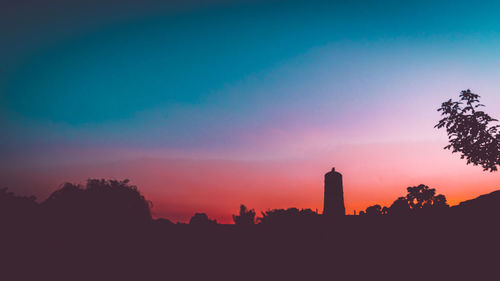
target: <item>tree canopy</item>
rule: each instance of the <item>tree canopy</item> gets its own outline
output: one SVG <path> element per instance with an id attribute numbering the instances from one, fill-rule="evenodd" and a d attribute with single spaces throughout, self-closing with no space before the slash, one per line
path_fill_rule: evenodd
<path id="1" fill-rule="evenodd" d="M 390 207 L 382 207 L 378 205 L 369 206 L 365 211 L 360 212 L 360 215 L 376 216 L 385 215 L 406 216 L 412 214 L 427 213 L 431 213 L 449 208 L 445 195 L 440 194 L 436 195 L 436 190 L 425 185 L 421 184 L 420 185 L 407 188 L 407 196 L 397 198 Z"/>
<path id="2" fill-rule="evenodd" d="M 486 171 L 497 171 L 497 166 L 500 165 L 500 134 L 498 129 L 500 125 L 491 125 L 491 123 L 498 121 L 479 109 L 485 105 L 479 103 L 480 96 L 473 93 L 469 89 L 460 92 L 460 101 L 454 101 L 451 99 L 443 103 L 438 110 L 444 116 L 435 127 L 439 129 L 444 127 L 447 132 L 450 144 L 444 147 L 450 149 L 454 153 L 460 153 L 462 159 L 466 159 L 468 164 L 479 165 Z"/>
<path id="3" fill-rule="evenodd" d="M 87 223 L 106 225 L 113 223 L 122 225 L 144 223 L 152 220 L 150 209 L 152 205 L 138 190 L 136 186 L 130 185 L 128 180 L 118 181 L 119 180 L 89 179 L 85 187 L 69 183 L 65 183 L 62 187 L 51 194 L 48 199 L 42 203 L 43 210 L 52 218 L 59 220 L 63 220 L 67 223 L 72 222 L 76 224 L 83 225 Z"/>
<path id="4" fill-rule="evenodd" d="M 245 205 L 241 204 L 240 207 L 239 215 L 233 215 L 233 220 L 237 226 L 238 225 L 244 226 L 247 225 L 251 225 L 255 224 L 255 219 L 256 213 L 254 209 L 248 209 Z"/>

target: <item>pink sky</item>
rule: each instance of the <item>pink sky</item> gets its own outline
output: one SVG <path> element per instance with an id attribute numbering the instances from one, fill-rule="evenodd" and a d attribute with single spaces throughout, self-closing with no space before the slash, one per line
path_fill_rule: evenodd
<path id="1" fill-rule="evenodd" d="M 456 155 L 442 149 L 442 143 L 438 141 L 415 141 L 417 142 L 373 143 L 336 145 L 317 153 L 298 154 L 288 159 L 244 160 L 217 159 L 169 158 L 155 152 L 159 157 L 150 156 L 92 163 L 41 167 L 4 169 L 4 174 L 0 175 L 8 186 L 15 186 L 23 193 L 35 193 L 43 199 L 65 181 L 84 183 L 87 178 L 101 178 L 130 179 L 154 205 L 153 212 L 155 216 L 168 218 L 174 221 L 187 221 L 196 212 L 205 212 L 211 217 L 225 223 L 231 223 L 231 214 L 236 213 L 241 203 L 260 211 L 272 208 L 285 208 L 292 207 L 318 209 L 321 213 L 323 201 L 323 175 L 334 167 L 343 174 L 346 213 L 358 212 L 373 204 L 388 205 L 399 196 L 405 195 L 406 187 L 425 183 L 448 197 L 449 204 L 454 204 L 500 188 L 500 173 L 483 172 L 481 168 L 467 165 Z"/>

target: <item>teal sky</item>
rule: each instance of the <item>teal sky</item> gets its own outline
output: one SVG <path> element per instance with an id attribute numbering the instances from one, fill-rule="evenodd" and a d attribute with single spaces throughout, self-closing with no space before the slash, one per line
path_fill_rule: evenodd
<path id="1" fill-rule="evenodd" d="M 492 3 L 473 4 L 457 1 L 435 3 L 390 1 L 296 2 L 274 1 L 180 5 L 167 3 L 157 8 L 151 3 L 138 10 L 133 4 L 116 7 L 112 2 L 94 3 L 96 11 L 90 11 L 90 4 L 84 5 L 87 9 L 78 10 L 78 3 L 50 9 L 42 6 L 40 11 L 25 9 L 28 16 L 37 13 L 38 18 L 29 18 L 23 23 L 23 17 L 11 15 L 6 18 L 3 49 L 4 73 L 4 88 L 2 112 L 8 116 L 17 115 L 21 118 L 76 125 L 133 118 L 137 113 L 154 108 L 182 105 L 191 106 L 233 106 L 243 110 L 270 102 L 267 92 L 231 94 L 227 93 L 227 87 L 238 86 L 238 91 L 249 91 L 273 82 L 285 86 L 293 81 L 288 76 L 303 80 L 302 84 L 318 82 L 317 87 L 321 87 L 324 81 L 313 81 L 317 72 L 329 68 L 331 79 L 342 80 L 342 76 L 356 75 L 352 68 L 359 67 L 359 76 L 363 75 L 363 68 L 382 68 L 380 75 L 392 75 L 384 68 L 387 64 L 408 63 L 408 68 L 416 68 L 415 64 L 442 59 L 478 60 L 491 58 L 498 47 L 499 24 L 497 18 L 498 4 Z M 321 49 L 330 54 L 330 65 L 321 65 L 321 58 L 311 62 L 301 58 Z M 270 73 L 290 62 L 294 64 L 282 77 L 268 77 Z M 271 102 L 299 94 L 291 92 L 274 97 Z M 364 93 L 363 98 L 370 97 L 373 93 Z M 310 87 L 312 93 L 318 90 Z"/>

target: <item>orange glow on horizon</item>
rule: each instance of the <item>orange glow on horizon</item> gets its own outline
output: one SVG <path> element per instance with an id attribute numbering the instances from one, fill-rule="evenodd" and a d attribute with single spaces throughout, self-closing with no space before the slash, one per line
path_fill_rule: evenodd
<path id="1" fill-rule="evenodd" d="M 157 217 L 162 217 L 175 221 L 187 222 L 195 212 L 203 212 L 223 223 L 232 223 L 231 215 L 237 213 L 241 203 L 255 210 L 259 216 L 262 210 L 294 207 L 316 209 L 321 213 L 323 208 L 323 175 L 333 167 L 343 174 L 344 186 L 344 195 L 347 214 L 360 211 L 371 205 L 377 204 L 388 206 L 398 197 L 406 195 L 406 187 L 424 184 L 436 189 L 438 194 L 444 194 L 451 205 L 500 189 L 500 173 L 483 172 L 480 167 L 468 166 L 456 156 L 442 149 L 440 143 L 423 142 L 421 143 L 389 143 L 350 145 L 340 146 L 326 153 L 308 153 L 307 157 L 291 159 L 271 160 L 236 160 L 147 158 L 118 161 L 108 163 L 79 165 L 18 171 L 11 171 L 2 177 L 7 179 L 7 184 L 20 184 L 38 189 L 24 189 L 25 194 L 35 194 L 42 200 L 64 182 L 84 183 L 87 178 L 101 178 L 130 179 L 148 199 L 153 202 L 153 214 Z"/>

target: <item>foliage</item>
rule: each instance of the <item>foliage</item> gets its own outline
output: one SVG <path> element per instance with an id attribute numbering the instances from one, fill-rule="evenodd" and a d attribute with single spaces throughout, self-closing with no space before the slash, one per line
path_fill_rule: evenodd
<path id="1" fill-rule="evenodd" d="M 189 222 L 190 225 L 201 226 L 216 225 L 218 221 L 209 219 L 209 218 L 206 213 L 195 213 L 191 218 Z"/>
<path id="2" fill-rule="evenodd" d="M 442 210 L 449 208 L 445 196 L 440 194 L 436 195 L 435 189 L 430 188 L 427 186 L 422 184 L 417 186 L 407 188 L 407 195 L 403 197 L 400 197 L 394 201 L 390 207 L 381 207 L 379 204 L 368 207 L 365 212 L 360 212 L 360 215 L 367 215 L 371 216 L 386 215 L 405 216 L 413 213 L 432 212 Z"/>
<path id="3" fill-rule="evenodd" d="M 35 213 L 38 206 L 36 201 L 36 197 L 32 196 L 27 197 L 25 196 L 17 196 L 6 188 L 0 188 L 0 220 L 11 219 L 27 219 Z"/>
<path id="4" fill-rule="evenodd" d="M 493 122 L 498 121 L 479 109 L 479 108 L 485 106 L 479 103 L 480 96 L 473 93 L 469 89 L 460 92 L 460 101 L 454 101 L 450 100 L 443 102 L 441 106 L 438 110 L 442 112 L 443 117 L 435 127 L 439 129 L 446 128 L 450 144 L 444 148 L 449 149 L 454 153 L 461 153 L 461 158 L 467 160 L 467 164 L 480 165 L 486 171 L 497 171 L 497 165 L 500 165 L 500 134 L 498 129 L 500 125 L 489 125 Z"/>
<path id="5" fill-rule="evenodd" d="M 396 215 L 400 216 L 403 215 L 407 215 L 410 213 L 410 209 L 407 198 L 405 197 L 399 197 L 399 198 L 395 200 L 389 208 L 389 214 L 392 215 Z"/>
<path id="6" fill-rule="evenodd" d="M 448 207 L 445 196 L 443 195 L 435 195 L 435 189 L 434 189 L 422 184 L 418 185 L 420 186 L 410 187 L 407 188 L 408 193 L 406 197 L 411 210 L 420 210 L 424 209 L 437 208 Z"/>
<path id="7" fill-rule="evenodd" d="M 371 206 L 366 209 L 366 215 L 370 216 L 374 216 L 381 215 L 382 213 L 382 207 L 380 205 L 376 204 L 376 205 Z"/>
<path id="8" fill-rule="evenodd" d="M 256 214 L 254 209 L 248 210 L 246 206 L 242 204 L 241 203 L 240 208 L 239 215 L 233 215 L 233 220 L 237 226 L 238 225 L 243 226 L 256 224 L 255 223 L 255 218 Z"/>
<path id="9" fill-rule="evenodd" d="M 150 210 L 151 202 L 146 200 L 142 194 L 138 191 L 136 186 L 130 185 L 128 180 L 118 181 L 119 180 L 89 179 L 85 188 L 79 185 L 75 185 L 70 183 L 66 183 L 58 190 L 52 193 L 49 197 L 42 205 L 44 209 L 50 216 L 67 222 L 72 221 L 78 224 L 89 222 L 103 224 L 115 223 L 116 224 L 132 224 L 150 221 L 152 218 Z"/>
<path id="10" fill-rule="evenodd" d="M 278 225 L 285 225 L 302 224 L 302 223 L 315 221 L 316 218 L 319 218 L 319 214 L 315 212 L 310 209 L 305 209 L 289 208 L 287 209 L 278 209 L 268 210 L 264 212 L 261 212 L 262 216 L 257 219 L 261 224 Z"/>
<path id="11" fill-rule="evenodd" d="M 448 208 L 449 206 L 444 195 L 436 195 L 436 190 L 425 185 L 421 184 L 413 187 L 407 187 L 407 195 L 404 197 L 400 197 L 388 208 L 387 213 L 393 215 L 399 215 L 397 216 L 407 215 L 411 213 L 419 212 L 439 211 Z"/>

